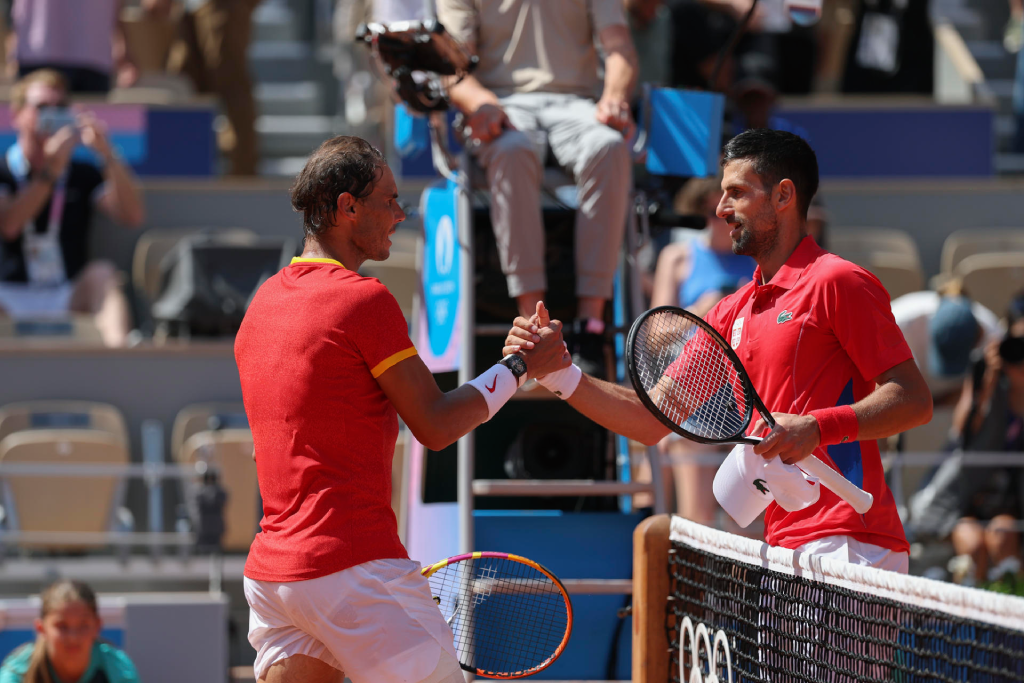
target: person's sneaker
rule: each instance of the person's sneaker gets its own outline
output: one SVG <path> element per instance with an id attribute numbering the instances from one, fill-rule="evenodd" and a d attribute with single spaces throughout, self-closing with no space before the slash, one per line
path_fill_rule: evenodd
<path id="1" fill-rule="evenodd" d="M 591 319 L 575 319 L 566 336 L 566 342 L 574 363 L 585 373 L 599 379 L 605 379 L 606 371 L 605 344 L 604 325 L 602 321 Z"/>

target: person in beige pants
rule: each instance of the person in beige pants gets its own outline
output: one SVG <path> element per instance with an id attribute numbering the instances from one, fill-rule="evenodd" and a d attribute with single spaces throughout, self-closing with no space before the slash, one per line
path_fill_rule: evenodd
<path id="1" fill-rule="evenodd" d="M 631 161 L 628 141 L 634 128 L 628 104 L 636 80 L 637 60 L 620 0 L 561 0 L 557 2 L 437 0 L 438 18 L 447 30 L 480 58 L 475 72 L 450 88 L 451 101 L 465 114 L 470 149 L 486 173 L 491 196 L 491 218 L 510 295 L 515 298 L 521 315 L 530 315 L 545 294 L 544 239 L 540 200 L 543 164 L 548 148 L 559 165 L 574 176 L 578 193 L 576 233 L 577 316 L 567 340 L 576 362 L 589 373 L 604 374 L 604 307 L 612 292 L 612 283 L 623 235 L 631 186 Z M 604 52 L 604 78 L 600 76 L 601 62 L 596 45 Z"/>
<path id="2" fill-rule="evenodd" d="M 260 0 L 185 0 L 181 21 L 181 36 L 169 59 L 168 72 L 186 75 L 193 83 L 198 92 L 216 94 L 221 99 L 229 125 L 219 135 L 219 148 L 229 157 L 229 174 L 234 175 L 256 175 L 259 156 L 255 128 L 256 108 L 247 61 L 247 53 L 251 38 L 252 14 Z M 174 0 L 143 0 L 143 6 L 151 15 L 167 17 L 171 14 Z"/>

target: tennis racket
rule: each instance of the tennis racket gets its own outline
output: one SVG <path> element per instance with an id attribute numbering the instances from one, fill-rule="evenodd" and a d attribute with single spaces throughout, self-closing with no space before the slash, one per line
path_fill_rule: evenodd
<path id="1" fill-rule="evenodd" d="M 633 324 L 627 339 L 627 362 L 630 379 L 643 405 L 666 426 L 686 438 L 705 444 L 757 444 L 762 438 L 746 435 L 755 409 L 773 430 L 777 423 L 756 392 L 737 355 L 721 335 L 697 315 L 673 306 L 662 306 L 645 312 Z M 874 498 L 813 455 L 797 463 L 802 470 L 813 476 L 862 514 L 869 510 Z"/>
<path id="2" fill-rule="evenodd" d="M 562 583 L 548 570 L 536 562 L 516 555 L 494 552 L 476 552 L 453 557 L 423 568 L 422 573 L 428 580 L 433 597 L 454 634 L 456 651 L 462 668 L 478 676 L 502 679 L 522 678 L 542 671 L 558 658 L 565 649 L 572 629 L 573 613 L 570 598 Z"/>

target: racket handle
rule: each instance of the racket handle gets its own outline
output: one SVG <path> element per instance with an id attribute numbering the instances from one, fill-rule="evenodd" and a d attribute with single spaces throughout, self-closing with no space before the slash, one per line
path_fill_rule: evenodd
<path id="1" fill-rule="evenodd" d="M 812 455 L 797 463 L 798 467 L 808 474 L 819 479 L 820 483 L 832 491 L 849 504 L 860 514 L 865 514 L 873 505 L 873 495 L 861 489 L 852 483 L 841 474 L 816 457 Z"/>

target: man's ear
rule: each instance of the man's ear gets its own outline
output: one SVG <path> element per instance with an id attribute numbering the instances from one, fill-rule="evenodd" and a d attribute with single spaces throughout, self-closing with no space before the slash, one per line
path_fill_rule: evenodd
<path id="1" fill-rule="evenodd" d="M 791 206 L 795 207 L 796 203 L 797 195 L 794 183 L 789 179 L 783 179 L 777 186 L 777 192 L 776 209 L 779 211 Z"/>
<path id="2" fill-rule="evenodd" d="M 336 201 L 336 208 L 338 217 L 347 216 L 354 216 L 356 202 L 357 202 L 356 198 L 349 192 L 344 192 L 339 195 Z"/>

